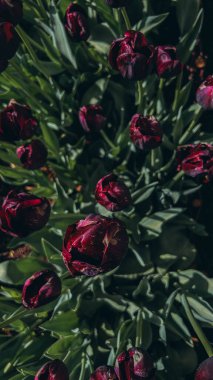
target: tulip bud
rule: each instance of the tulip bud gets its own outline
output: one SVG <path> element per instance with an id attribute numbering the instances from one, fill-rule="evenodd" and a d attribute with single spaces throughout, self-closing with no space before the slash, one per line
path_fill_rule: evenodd
<path id="1" fill-rule="evenodd" d="M 106 118 L 103 113 L 103 108 L 99 105 L 87 105 L 89 106 L 84 106 L 80 108 L 79 115 L 79 120 L 85 132 L 90 133 L 95 133 L 100 131 L 105 126 L 106 122 Z"/>
<path id="2" fill-rule="evenodd" d="M 123 77 L 132 80 L 139 80 L 143 79 L 152 71 L 153 65 L 154 54 L 154 50 L 153 46 L 149 45 L 147 40 L 144 35 L 140 32 L 131 31 L 127 31 L 123 38 L 119 38 L 112 42 L 109 54 L 109 62 L 112 68 L 120 72 Z"/>
<path id="3" fill-rule="evenodd" d="M 144 116 L 140 114 L 135 114 L 132 118 L 130 124 L 130 137 L 133 142 L 136 146 L 142 150 L 150 150 L 155 148 L 161 145 L 163 133 L 159 123 L 155 117 L 153 116 Z"/>
<path id="4" fill-rule="evenodd" d="M 185 174 L 195 179 L 199 182 L 204 183 L 208 183 L 212 179 L 213 175 L 213 146 L 209 144 L 205 143 L 201 143 L 195 145 L 191 144 L 178 147 L 176 157 L 178 164 L 177 171 L 183 170 Z"/>
<path id="5" fill-rule="evenodd" d="M 176 51 L 176 47 L 172 46 L 159 46 L 155 48 L 156 69 L 156 70 L 159 77 L 164 78 L 170 78 L 178 75 L 181 71 L 183 66 L 180 61 L 177 57 Z"/>
<path id="6" fill-rule="evenodd" d="M 66 233 L 63 244 L 63 257 L 65 264 L 70 272 L 74 276 L 82 275 L 91 276 L 95 276 L 113 269 L 118 266 L 123 258 L 126 254 L 128 247 L 128 238 L 125 227 L 122 222 L 115 218 L 113 219 L 107 218 L 103 216 L 91 214 L 84 219 L 68 227 Z"/>
<path id="7" fill-rule="evenodd" d="M 122 210 L 127 207 L 131 204 L 131 196 L 128 188 L 123 182 L 119 180 L 117 176 L 111 173 L 100 179 L 97 184 L 95 192 L 96 201 L 110 211 L 118 211 Z"/>
<path id="8" fill-rule="evenodd" d="M 41 141 L 37 140 L 32 140 L 30 144 L 27 144 L 23 145 L 16 150 L 17 155 L 23 165 L 26 169 L 38 169 L 43 166 L 46 162 L 47 158 L 47 150 L 45 146 Z"/>
<path id="9" fill-rule="evenodd" d="M 79 5 L 75 3 L 71 3 L 68 7 L 66 11 L 66 22 L 65 26 L 70 36 L 72 41 L 75 42 L 86 41 L 89 37 L 90 33 L 88 21 L 87 16 L 83 8 Z"/>
<path id="10" fill-rule="evenodd" d="M 8 22 L 0 22 L 0 45 L 1 57 L 1 61 L 6 61 L 12 58 L 15 54 L 18 49 L 20 40 L 18 35 L 12 23 Z"/>
<path id="11" fill-rule="evenodd" d="M 106 0 L 107 5 L 108 5 L 113 8 L 116 8 L 125 7 L 129 2 L 130 4 L 129 0 Z"/>
<path id="12" fill-rule="evenodd" d="M 0 0 L 0 18 L 4 20 L 5 21 L 11 22 L 14 25 L 18 24 L 21 20 L 23 15 L 23 8 L 22 1 L 20 0 Z"/>
<path id="13" fill-rule="evenodd" d="M 199 87 L 197 90 L 196 95 L 196 99 L 198 104 L 204 108 L 204 109 L 209 110 L 213 109 L 213 75 L 209 75 L 206 79 Z"/>
<path id="14" fill-rule="evenodd" d="M 13 99 L 9 102 L 8 106 L 3 109 L 0 113 L 0 137 L 8 141 L 14 141 L 22 139 L 25 140 L 32 137 L 36 130 L 38 126 L 37 120 L 33 117 L 31 109 L 29 106 L 20 104 Z"/>
<path id="15" fill-rule="evenodd" d="M 68 370 L 64 363 L 60 360 L 59 359 L 55 359 L 55 360 L 47 362 L 38 372 L 35 377 L 34 380 L 69 380 L 69 375 Z"/>
<path id="16" fill-rule="evenodd" d="M 22 302 L 24 306 L 29 309 L 33 309 L 45 305 L 59 297 L 61 293 L 61 282 L 59 278 L 55 272 L 48 270 L 44 270 L 35 273 L 29 278 L 25 282 L 22 293 Z"/>
<path id="17" fill-rule="evenodd" d="M 107 366 L 101 366 L 97 368 L 92 375 L 91 375 L 89 380 L 118 380 L 117 376 L 116 375 L 113 367 Z"/>
<path id="18" fill-rule="evenodd" d="M 201 363 L 196 372 L 195 376 L 195 380 L 212 380 L 213 378 L 213 357 L 210 357 Z"/>
<path id="19" fill-rule="evenodd" d="M 115 367 L 115 371 L 117 376 L 119 380 L 141 380 L 145 379 L 150 380 L 155 380 L 154 372 L 155 373 L 153 361 L 149 354 L 145 351 L 141 349 L 137 348 L 131 348 L 127 351 L 123 352 L 117 357 Z"/>
<path id="20" fill-rule="evenodd" d="M 12 236 L 17 237 L 22 237 L 26 236 L 31 233 L 41 229 L 45 226 L 48 221 L 50 214 L 51 209 L 49 202 L 46 198 L 40 198 L 35 196 L 31 194 L 23 193 L 17 193 L 14 191 L 10 191 L 4 201 L 0 209 L 0 230 Z"/>

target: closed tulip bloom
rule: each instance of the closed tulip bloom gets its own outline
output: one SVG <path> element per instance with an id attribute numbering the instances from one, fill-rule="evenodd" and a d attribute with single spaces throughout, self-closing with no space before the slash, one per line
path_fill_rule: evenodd
<path id="1" fill-rule="evenodd" d="M 183 66 L 180 61 L 177 57 L 176 47 L 172 46 L 159 46 L 155 48 L 155 59 L 156 69 L 157 73 L 160 78 L 170 78 L 178 75 L 181 71 Z"/>
<path id="2" fill-rule="evenodd" d="M 22 300 L 23 306 L 29 309 L 33 309 L 44 305 L 54 300 L 60 296 L 61 292 L 61 281 L 59 277 L 58 277 L 56 273 L 50 270 L 44 270 L 35 273 L 29 278 L 25 281 L 23 288 L 22 295 Z"/>
<path id="3" fill-rule="evenodd" d="M 17 155 L 21 162 L 23 166 L 27 169 L 38 169 L 43 166 L 46 162 L 47 158 L 47 150 L 45 146 L 41 141 L 37 140 L 32 140 L 31 143 L 23 145 L 16 150 Z"/>
<path id="4" fill-rule="evenodd" d="M 68 227 L 65 236 L 63 246 L 63 257 L 65 264 L 72 275 L 76 276 L 80 275 L 93 276 L 106 272 L 113 269 L 119 265 L 126 254 L 128 247 L 128 238 L 125 227 L 122 222 L 115 218 L 113 219 L 98 215 L 91 214 L 84 219 Z"/>
<path id="5" fill-rule="evenodd" d="M 98 105 L 90 105 L 86 106 L 82 106 L 80 109 L 79 114 L 79 120 L 85 132 L 90 133 L 96 133 L 103 129 L 106 124 L 106 118 L 104 114 L 102 106 Z"/>
<path id="6" fill-rule="evenodd" d="M 17 193 L 14 191 L 10 191 L 7 196 L 4 200 L 2 205 L 0 208 L 0 230 L 12 236 L 17 237 L 21 237 L 26 236 L 33 232 L 37 231 L 41 229 L 45 226 L 48 221 L 50 214 L 51 209 L 49 201 L 45 198 L 40 198 L 31 194 L 23 193 Z"/>
<path id="7" fill-rule="evenodd" d="M 213 378 L 213 357 L 210 357 L 201 363 L 196 372 L 195 376 L 195 380 L 212 380 Z"/>
<path id="8" fill-rule="evenodd" d="M 89 38 L 90 32 L 87 15 L 86 14 L 83 8 L 79 5 L 75 3 L 71 3 L 68 7 L 66 11 L 66 22 L 65 26 L 67 30 L 72 41 L 75 42 L 85 41 Z"/>
<path id="9" fill-rule="evenodd" d="M 12 23 L 4 21 L 0 22 L 0 47 L 1 55 L 0 57 L 1 61 L 6 61 L 12 58 L 15 54 L 18 49 L 19 45 L 20 42 L 19 37 Z"/>
<path id="10" fill-rule="evenodd" d="M 55 359 L 55 360 L 47 362 L 38 372 L 35 377 L 34 380 L 69 380 L 69 375 L 68 370 L 64 363 L 60 360 L 59 359 Z"/>
<path id="11" fill-rule="evenodd" d="M 196 98 L 198 105 L 199 103 L 201 107 L 206 110 L 210 110 L 213 109 L 213 75 L 211 75 L 206 78 L 206 79 L 199 87 L 197 90 L 196 94 Z"/>
<path id="12" fill-rule="evenodd" d="M 145 350 L 138 348 L 133 347 L 128 350 L 123 352 L 117 357 L 115 367 L 115 371 L 117 375 L 119 380 L 155 380 L 155 371 L 153 361 L 149 354 Z"/>
<path id="13" fill-rule="evenodd" d="M 113 8 L 117 8 L 124 7 L 130 3 L 130 1 L 128 0 L 106 0 L 107 5 L 108 5 Z"/>
<path id="14" fill-rule="evenodd" d="M 32 137 L 38 127 L 38 121 L 33 117 L 31 108 L 26 105 L 20 104 L 13 99 L 9 103 L 0 113 L 0 139 L 4 139 L 11 142 L 22 139 L 25 140 Z"/>
<path id="15" fill-rule="evenodd" d="M 113 367 L 107 366 L 101 366 L 97 368 L 92 375 L 91 375 L 89 380 L 118 380 L 118 379 L 115 372 Z"/>
<path id="16" fill-rule="evenodd" d="M 120 180 L 119 180 L 117 176 L 112 173 L 105 176 L 98 181 L 95 192 L 96 201 L 110 211 L 119 211 L 124 209 L 129 206 L 130 206 L 131 202 L 131 195 L 126 185 Z"/>
<path id="17" fill-rule="evenodd" d="M 22 1 L 20 0 L 0 0 L 0 19 L 2 19 L 5 21 L 11 22 L 14 25 L 18 24 L 21 20 L 23 15 L 23 8 Z"/>
<path id="18" fill-rule="evenodd" d="M 162 140 L 163 132 L 161 127 L 157 119 L 153 116 L 144 116 L 140 114 L 135 114 L 132 118 L 130 124 L 130 137 L 132 141 L 136 146 L 137 147 L 142 150 L 150 150 L 155 148 L 162 144 Z"/>

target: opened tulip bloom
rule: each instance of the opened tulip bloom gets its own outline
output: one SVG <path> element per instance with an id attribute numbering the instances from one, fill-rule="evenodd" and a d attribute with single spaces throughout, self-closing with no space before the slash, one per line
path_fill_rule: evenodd
<path id="1" fill-rule="evenodd" d="M 132 118 L 130 124 L 130 137 L 132 141 L 136 146 L 137 147 L 142 150 L 150 150 L 155 148 L 161 145 L 162 141 L 163 132 L 159 122 L 158 121 L 154 116 L 144 116 L 140 114 L 135 114 Z"/>
<path id="2" fill-rule="evenodd" d="M 56 273 L 50 270 L 44 270 L 35 273 L 29 278 L 25 282 L 22 293 L 22 301 L 23 305 L 27 308 L 32 309 L 42 306 L 56 299 L 61 293 L 61 282 L 59 278 Z"/>
<path id="3" fill-rule="evenodd" d="M 198 104 L 200 104 L 203 109 L 209 110 L 213 109 L 213 75 L 211 75 L 206 78 L 206 79 L 199 87 L 196 93 L 196 99 Z"/>
<path id="4" fill-rule="evenodd" d="M 20 104 L 13 99 L 9 102 L 8 106 L 3 109 L 0 113 L 0 138 L 9 141 L 14 141 L 22 139 L 24 140 L 32 137 L 38 127 L 38 121 L 33 117 L 31 108 L 29 106 Z"/>
<path id="5" fill-rule="evenodd" d="M 37 140 L 32 140 L 31 143 L 23 145 L 16 150 L 17 155 L 21 162 L 23 166 L 27 169 L 38 169 L 43 166 L 46 162 L 47 158 L 47 150 L 45 146 L 41 141 Z"/>
<path id="6" fill-rule="evenodd" d="M 155 59 L 156 69 L 157 73 L 160 78 L 170 78 L 178 75 L 181 71 L 183 67 L 183 66 L 180 61 L 177 57 L 176 47 L 172 46 L 159 46 L 155 48 Z"/>
<path id="7" fill-rule="evenodd" d="M 26 236 L 31 233 L 41 229 L 45 226 L 48 221 L 50 214 L 51 207 L 49 201 L 45 198 L 40 198 L 31 194 L 23 193 L 16 193 L 15 191 L 11 191 L 4 200 L 2 205 L 0 208 L 0 230 L 12 236 L 19 237 Z"/>
<path id="8" fill-rule="evenodd" d="M 108 5 L 113 8 L 118 8 L 123 7 L 129 4 L 127 3 L 130 3 L 130 0 L 106 0 L 107 5 Z"/>
<path id="9" fill-rule="evenodd" d="M 87 15 L 86 14 L 83 8 L 79 5 L 75 3 L 71 3 L 68 7 L 66 11 L 66 22 L 65 26 L 67 30 L 72 41 L 75 42 L 85 41 L 89 38 L 90 32 Z"/>
<path id="10" fill-rule="evenodd" d="M 155 371 L 153 361 L 149 354 L 145 350 L 138 348 L 133 347 L 128 350 L 123 352 L 117 357 L 115 367 L 115 371 L 119 380 L 155 380 Z"/>
<path id="11" fill-rule="evenodd" d="M 120 211 L 124 209 L 129 206 L 130 206 L 131 202 L 131 195 L 126 185 L 120 180 L 118 178 L 115 174 L 112 173 L 105 176 L 99 180 L 97 184 L 95 193 L 96 201 L 110 211 Z"/>
<path id="12" fill-rule="evenodd" d="M 118 380 L 118 379 L 113 367 L 107 366 L 101 366 L 97 368 L 92 375 L 91 375 L 89 380 Z"/>
<path id="13" fill-rule="evenodd" d="M 11 22 L 14 25 L 18 24 L 21 20 L 23 15 L 23 8 L 22 1 L 20 0 L 0 0 L 0 18 L 4 20 L 5 21 Z"/>
<path id="14" fill-rule="evenodd" d="M 210 357 L 201 363 L 196 372 L 195 376 L 195 380 L 212 380 L 213 378 L 213 357 Z"/>
<path id="15" fill-rule="evenodd" d="M 69 380 L 69 375 L 68 370 L 64 363 L 60 360 L 59 359 L 55 359 L 55 360 L 47 362 L 38 372 L 35 377 L 34 380 Z"/>
<path id="16" fill-rule="evenodd" d="M 90 133 L 96 133 L 103 129 L 106 123 L 106 118 L 104 114 L 102 106 L 98 105 L 90 105 L 86 106 L 82 106 L 80 109 L 79 114 L 79 120 L 85 132 Z"/>
<path id="17" fill-rule="evenodd" d="M 153 68 L 154 52 L 154 47 L 149 44 L 145 36 L 141 32 L 131 31 L 126 32 L 123 38 L 119 38 L 112 42 L 109 55 L 109 61 L 112 68 L 120 72 L 123 77 L 130 80 L 141 80 L 145 78 L 151 72 Z"/>
<path id="18" fill-rule="evenodd" d="M 125 227 L 122 222 L 115 218 L 113 219 L 98 215 L 91 214 L 84 219 L 68 227 L 65 236 L 63 246 L 63 258 L 66 266 L 73 276 L 81 275 L 94 276 L 108 271 L 113 269 L 119 265 L 126 254 L 128 247 L 128 238 Z"/>

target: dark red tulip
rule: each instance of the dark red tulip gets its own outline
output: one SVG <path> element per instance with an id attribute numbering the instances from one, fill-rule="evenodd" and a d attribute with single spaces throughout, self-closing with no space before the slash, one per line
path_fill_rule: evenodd
<path id="1" fill-rule="evenodd" d="M 117 375 L 119 380 L 141 380 L 145 379 L 150 380 L 155 380 L 155 373 L 153 361 L 149 354 L 145 351 L 141 349 L 137 348 L 131 348 L 127 351 L 123 352 L 117 357 L 115 367 L 115 371 Z"/>
<path id="2" fill-rule="evenodd" d="M 185 174 L 196 179 L 198 182 L 207 183 L 212 179 L 213 175 L 213 146 L 209 144 L 205 143 L 201 143 L 195 145 L 191 144 L 189 145 L 179 146 L 177 149 L 177 156 L 176 156 L 178 164 L 178 171 L 183 170 Z"/>
<path id="3" fill-rule="evenodd" d="M 79 115 L 79 119 L 82 126 L 85 132 L 90 133 L 95 133 L 100 131 L 105 126 L 106 122 L 106 118 L 104 115 L 102 106 L 98 105 L 87 105 L 89 106 L 84 106 L 80 108 Z"/>
<path id="4" fill-rule="evenodd" d="M 8 22 L 2 22 L 4 21 L 0 22 L 0 47 L 1 55 L 0 57 L 1 61 L 6 61 L 12 58 L 15 54 L 18 49 L 20 40 L 18 35 L 12 23 Z"/>
<path id="5" fill-rule="evenodd" d="M 123 258 L 126 254 L 128 247 L 128 238 L 125 227 L 122 222 L 115 218 L 113 219 L 98 215 L 89 215 L 84 219 L 68 227 L 65 236 L 63 246 L 63 258 L 66 266 L 73 276 L 81 275 L 94 276 L 104 272 L 106 272 L 118 266 Z"/>
<path id="6" fill-rule="evenodd" d="M 213 109 L 213 75 L 211 75 L 206 78 L 206 79 L 199 87 L 197 90 L 196 94 L 196 98 L 198 105 L 199 103 L 202 108 L 209 110 Z"/>
<path id="7" fill-rule="evenodd" d="M 65 27 L 69 34 L 72 41 L 75 42 L 85 41 L 89 38 L 90 32 L 87 15 L 86 14 L 83 8 L 79 5 L 75 3 L 71 3 L 68 7 L 66 11 L 66 23 Z"/>
<path id="8" fill-rule="evenodd" d="M 155 48 L 155 56 L 156 70 L 159 77 L 164 78 L 170 78 L 178 75 L 181 71 L 183 66 L 180 61 L 177 57 L 176 47 L 172 46 L 159 46 Z"/>
<path id="9" fill-rule="evenodd" d="M 153 149 L 157 147 L 161 144 L 163 134 L 162 129 L 159 123 L 155 117 L 153 116 L 144 116 L 140 114 L 135 114 L 132 118 L 130 124 L 130 137 L 133 142 L 136 146 L 142 150 L 149 150 Z"/>
<path id="10" fill-rule="evenodd" d="M 4 201 L 0 209 L 0 230 L 12 236 L 19 237 L 27 236 L 29 234 L 35 231 L 42 229 L 48 221 L 50 214 L 50 210 L 51 210 L 49 201 L 45 198 L 40 198 L 31 194 L 23 193 L 17 193 L 14 191 L 10 191 Z"/>
<path id="11" fill-rule="evenodd" d="M 41 141 L 37 140 L 32 140 L 31 143 L 23 145 L 16 150 L 17 155 L 23 165 L 26 169 L 38 169 L 43 166 L 46 162 L 47 158 L 47 150 L 45 146 Z"/>
<path id="12" fill-rule="evenodd" d="M 10 22 L 14 25 L 18 24 L 21 20 L 23 15 L 23 8 L 22 1 L 20 0 L 0 0 L 0 19 L 6 21 Z"/>
<path id="13" fill-rule="evenodd" d="M 38 372 L 35 377 L 34 380 L 69 380 L 69 375 L 68 370 L 64 363 L 60 360 L 59 359 L 55 359 L 55 360 L 47 362 Z"/>
<path id="14" fill-rule="evenodd" d="M 112 173 L 105 176 L 98 181 L 95 192 L 96 201 L 110 211 L 118 211 L 122 210 L 127 207 L 131 205 L 131 195 L 126 185 L 120 180 L 118 178 L 115 174 Z"/>
<path id="15" fill-rule="evenodd" d="M 195 380 L 212 380 L 213 378 L 213 357 L 210 357 L 201 363 L 196 372 L 195 376 Z"/>
<path id="16" fill-rule="evenodd" d="M 139 80 L 143 79 L 151 72 L 153 67 L 154 51 L 154 47 L 148 44 L 148 42 L 144 35 L 140 32 L 132 31 L 127 31 L 122 38 L 117 39 L 112 42 L 109 55 L 109 61 L 113 69 L 119 71 L 123 77 L 132 80 Z"/>
<path id="17" fill-rule="evenodd" d="M 19 104 L 13 98 L 9 103 L 7 107 L 4 108 L 0 113 L 0 138 L 4 139 L 8 141 L 14 141 L 22 139 L 25 140 L 32 137 L 36 130 L 38 126 L 37 120 L 33 116 L 30 106 Z"/>
<path id="18" fill-rule="evenodd" d="M 113 8 L 117 8 L 124 7 L 130 3 L 130 1 L 128 0 L 106 0 L 107 5 L 108 5 Z"/>
<path id="19" fill-rule="evenodd" d="M 44 270 L 35 273 L 29 278 L 25 282 L 23 287 L 22 296 L 22 302 L 24 306 L 29 309 L 33 309 L 44 305 L 54 300 L 61 295 L 61 283 L 60 279 L 55 272 L 48 270 Z"/>
<path id="20" fill-rule="evenodd" d="M 9 64 L 9 62 L 7 61 L 0 61 L 0 73 L 1 73 L 6 70 Z"/>
<path id="21" fill-rule="evenodd" d="M 118 380 L 117 376 L 116 375 L 113 367 L 107 366 L 101 366 L 97 368 L 92 375 L 91 375 L 89 380 Z"/>

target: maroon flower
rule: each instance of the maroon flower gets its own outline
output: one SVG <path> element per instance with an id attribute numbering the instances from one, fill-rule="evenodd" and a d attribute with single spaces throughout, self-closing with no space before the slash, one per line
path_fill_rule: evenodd
<path id="1" fill-rule="evenodd" d="M 21 21 L 23 14 L 23 8 L 22 1 L 20 0 L 0 0 L 0 18 L 6 21 L 10 22 L 15 25 L 19 23 Z"/>
<path id="2" fill-rule="evenodd" d="M 197 90 L 196 95 L 196 99 L 198 103 L 199 104 L 205 109 L 213 109 L 213 75 L 211 75 L 206 78 L 206 79 L 199 87 Z"/>
<path id="3" fill-rule="evenodd" d="M 22 139 L 25 140 L 32 137 L 36 130 L 38 126 L 37 120 L 33 117 L 31 109 L 29 106 L 20 104 L 13 99 L 9 102 L 8 106 L 3 109 L 0 114 L 0 136 L 4 139 L 9 141 L 13 141 Z"/>
<path id="4" fill-rule="evenodd" d="M 194 178 L 200 182 L 207 183 L 212 179 L 213 173 L 213 146 L 209 144 L 205 143 L 199 143 L 201 144 L 194 145 L 190 144 L 190 145 L 179 146 L 177 149 L 177 154 L 176 156 L 178 164 L 178 171 L 182 170 L 189 176 Z"/>
<path id="5" fill-rule="evenodd" d="M 157 147 L 161 144 L 162 140 L 163 133 L 159 123 L 155 117 L 153 116 L 144 116 L 140 114 L 135 114 L 132 118 L 130 124 L 130 137 L 133 142 L 136 146 L 142 150 L 148 150 L 153 149 Z"/>
<path id="6" fill-rule="evenodd" d="M 17 32 L 15 30 L 14 26 L 9 22 L 0 22 L 0 41 L 1 61 L 6 61 L 12 58 L 15 54 L 18 49 L 20 40 L 19 39 Z"/>
<path id="7" fill-rule="evenodd" d="M 164 78 L 172 78 L 170 77 L 177 76 L 181 71 L 183 66 L 180 61 L 177 57 L 176 51 L 176 47 L 172 46 L 159 46 L 155 48 L 155 50 L 156 70 L 159 77 Z"/>
<path id="8" fill-rule="evenodd" d="M 79 119 L 82 126 L 85 132 L 89 133 L 93 133 L 98 132 L 105 126 L 106 122 L 106 118 L 103 113 L 103 109 L 102 106 L 98 105 L 87 105 L 89 106 L 84 106 L 80 108 L 79 115 Z"/>
<path id="9" fill-rule="evenodd" d="M 117 176 L 111 173 L 105 176 L 99 180 L 96 186 L 95 195 L 97 202 L 104 206 L 107 210 L 112 211 L 119 211 L 127 207 L 131 204 L 131 195 L 126 185 L 120 180 L 119 180 Z"/>
<path id="10" fill-rule="evenodd" d="M 47 362 L 38 372 L 35 377 L 34 380 L 69 380 L 69 375 L 68 370 L 64 363 L 60 360 L 59 359 L 55 359 L 55 360 Z"/>
<path id="11" fill-rule="evenodd" d="M 26 144 L 19 147 L 16 151 L 18 157 L 23 165 L 26 169 L 38 169 L 43 166 L 46 162 L 47 158 L 47 150 L 45 146 L 41 141 L 37 140 L 32 140 L 30 144 Z"/>
<path id="12" fill-rule="evenodd" d="M 93 214 L 88 216 L 84 219 L 68 227 L 65 236 L 63 246 L 63 258 L 66 266 L 73 276 L 81 275 L 94 276 L 104 272 L 106 272 L 118 266 L 128 250 L 128 237 L 124 225 L 116 218 L 112 219 Z"/>
<path id="13" fill-rule="evenodd" d="M 75 3 L 71 3 L 68 7 L 66 11 L 66 24 L 65 26 L 73 42 L 86 41 L 90 35 L 90 31 L 87 16 L 82 7 L 79 5 Z"/>
<path id="14" fill-rule="evenodd" d="M 129 2 L 129 0 L 106 0 L 107 5 L 108 5 L 113 8 L 118 8 L 126 6 Z"/>
<path id="15" fill-rule="evenodd" d="M 123 77 L 132 80 L 139 80 L 143 79 L 151 72 L 153 67 L 154 51 L 154 47 L 148 44 L 148 42 L 144 35 L 140 32 L 132 31 L 127 31 L 122 38 L 117 39 L 112 42 L 109 55 L 109 61 L 113 69 L 119 71 Z"/>
<path id="16" fill-rule="evenodd" d="M 150 380 L 155 380 L 154 372 L 155 372 L 152 358 L 150 356 L 147 352 L 141 349 L 137 348 L 130 348 L 129 350 L 121 353 L 117 358 L 115 366 L 115 371 L 117 375 L 119 380 L 141 380 L 145 379 Z"/>
<path id="17" fill-rule="evenodd" d="M 52 301 L 58 297 L 61 293 L 61 282 L 59 278 L 55 272 L 48 270 L 44 270 L 35 273 L 29 278 L 25 282 L 23 287 L 22 296 L 22 302 L 24 306 L 29 309 L 33 309 L 44 305 Z"/>
<path id="18" fill-rule="evenodd" d="M 9 64 L 9 62 L 7 61 L 0 61 L 0 73 L 1 73 L 6 70 Z"/>
<path id="19" fill-rule="evenodd" d="M 92 375 L 91 375 L 89 380 L 118 380 L 117 376 L 116 375 L 113 367 L 107 366 L 101 366 L 97 368 Z"/>
<path id="20" fill-rule="evenodd" d="M 48 221 L 50 214 L 50 210 L 51 210 L 49 202 L 46 198 L 40 198 L 35 196 L 31 194 L 23 193 L 18 193 L 18 194 L 14 191 L 10 191 L 4 201 L 0 209 L 0 230 L 12 236 L 19 237 L 27 236 L 29 234 L 35 231 L 42 229 Z"/>
<path id="21" fill-rule="evenodd" d="M 211 357 L 202 362 L 196 372 L 195 376 L 195 380 L 212 380 L 213 376 L 213 357 Z"/>

